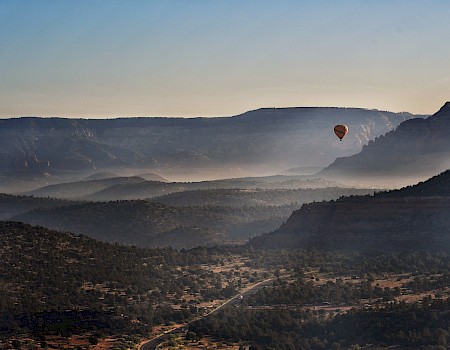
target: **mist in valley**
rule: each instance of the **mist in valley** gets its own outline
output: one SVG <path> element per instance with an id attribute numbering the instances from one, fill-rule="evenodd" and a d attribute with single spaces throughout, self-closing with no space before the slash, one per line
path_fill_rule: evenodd
<path id="1" fill-rule="evenodd" d="M 227 348 L 296 348 L 323 348 L 331 341 L 335 348 L 371 343 L 390 345 L 444 344 L 448 302 L 450 188 L 449 149 L 445 132 L 450 114 L 448 103 L 425 123 L 410 124 L 416 117 L 408 114 L 407 122 L 397 119 L 398 126 L 382 124 L 379 135 L 361 142 L 361 133 L 348 134 L 348 140 L 334 140 L 330 128 L 336 120 L 316 124 L 312 134 L 291 130 L 291 121 L 270 139 L 271 130 L 255 133 L 251 130 L 229 138 L 227 148 L 209 153 L 208 140 L 193 153 L 192 148 L 169 156 L 163 151 L 144 151 L 129 130 L 123 134 L 123 119 L 114 145 L 98 132 L 80 138 L 71 124 L 63 127 L 56 136 L 51 128 L 31 129 L 32 138 L 22 138 L 7 157 L 16 161 L 3 164 L 0 200 L 0 250 L 4 263 L 0 267 L 4 287 L 0 287 L 4 319 L 0 323 L 0 348 L 16 347 L 20 344 L 65 347 L 78 343 L 87 348 L 101 344 L 107 348 L 129 347 L 214 348 L 227 341 Z M 390 323 L 403 324 L 402 332 L 408 331 L 404 312 L 415 312 L 420 337 L 402 337 Z M 35 143 L 36 138 L 67 147 L 56 151 Z M 432 143 L 423 140 L 415 125 L 434 133 Z M 339 329 L 356 327 L 368 340 Z M 181 132 L 166 126 L 164 133 L 174 137 Z M 208 132 L 219 136 L 223 130 L 210 127 Z M 430 308 L 436 313 L 431 326 L 428 314 Z M 364 122 L 363 130 L 374 126 L 374 120 Z M 235 146 L 239 156 L 226 154 Z M 187 139 L 176 147 L 191 147 Z M 257 129 L 261 124 L 243 119 Z M 186 135 L 197 132 L 194 125 Z M 22 152 L 24 143 L 31 153 Z M 386 327 L 369 327 L 375 323 Z"/>
<path id="2" fill-rule="evenodd" d="M 450 5 L 444 2 L 393 2 L 255 1 L 88 1 L 0 1 L 0 349 L 145 350 L 190 350 L 447 349 L 450 343 L 450 124 L 449 48 L 448 44 Z"/>

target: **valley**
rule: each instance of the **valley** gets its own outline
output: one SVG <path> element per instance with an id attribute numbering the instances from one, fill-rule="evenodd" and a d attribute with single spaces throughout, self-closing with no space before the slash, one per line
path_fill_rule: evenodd
<path id="1" fill-rule="evenodd" d="M 167 176 L 137 168 L 78 170 L 62 176 L 53 167 L 43 178 L 16 177 L 17 183 L 29 183 L 0 195 L 0 339 L 1 349 L 201 349 L 338 349 L 443 348 L 449 339 L 450 261 L 450 170 L 423 179 L 424 173 L 414 173 L 424 181 L 399 188 L 386 175 L 381 182 L 362 176 L 331 176 L 333 165 L 314 175 L 297 174 L 236 177 L 201 181 L 173 181 Z M 405 135 L 420 124 L 441 123 L 447 117 L 446 106 L 429 120 L 416 118 L 408 120 L 386 136 L 392 144 L 405 142 Z M 381 143 L 381 137 L 362 148 L 361 155 Z M 87 128 L 83 137 L 91 135 Z"/>
<path id="2" fill-rule="evenodd" d="M 0 156 L 0 171 L 5 174 L 43 172 L 51 176 L 69 176 L 76 172 L 90 172 L 101 170 L 120 174 L 131 168 L 140 169 L 134 174 L 142 174 L 144 168 L 168 178 L 171 173 L 186 176 L 191 170 L 215 169 L 216 174 L 225 173 L 227 168 L 241 168 L 240 178 L 251 174 L 272 173 L 277 169 L 304 166 L 325 166 L 339 156 L 357 153 L 368 140 L 384 134 L 406 120 L 424 116 L 354 108 L 306 108 L 262 108 L 231 117 L 211 118 L 142 118 L 88 119 L 41 118 L 33 117 L 0 120 L 0 146 L 3 151 Z M 352 130 L 346 144 L 339 144 L 326 127 L 336 123 L 344 117 Z"/>
<path id="3" fill-rule="evenodd" d="M 0 0 L 0 350 L 450 350 L 450 71 L 450 1 L 410 1 L 113 0 Z"/>
<path id="4" fill-rule="evenodd" d="M 199 248 L 179 251 L 168 248 L 146 249 L 101 243 L 85 237 L 59 233 L 45 229 L 7 221 L 1 226 L 2 247 L 1 284 L 3 320 L 0 324 L 0 347 L 6 349 L 17 344 L 31 348 L 100 349 L 104 346 L 119 349 L 138 348 L 191 349 L 212 348 L 222 349 L 283 347 L 327 347 L 326 343 L 342 347 L 369 342 L 380 347 L 396 344 L 415 346 L 422 344 L 441 344 L 446 338 L 440 330 L 447 321 L 446 311 L 450 290 L 448 286 L 450 254 L 395 253 L 372 256 L 350 253 L 298 250 L 261 250 L 243 247 Z M 363 331 L 364 339 L 337 329 L 350 322 L 356 327 L 365 327 L 365 322 L 374 322 L 388 312 L 391 322 L 398 322 L 414 312 L 417 336 L 407 336 L 408 323 L 390 333 L 376 331 L 381 324 L 369 331 Z M 280 328 L 291 324 L 290 332 L 281 332 Z M 434 323 L 429 317 L 428 309 L 434 310 Z"/>
<path id="5" fill-rule="evenodd" d="M 317 201 L 336 199 L 342 196 L 371 194 L 375 190 L 369 189 L 345 187 L 341 184 L 316 178 L 297 176 L 273 176 L 186 183 L 169 183 L 149 181 L 139 177 L 119 177 L 71 182 L 45 186 L 21 196 L 4 194 L 0 198 L 0 217 L 89 236 L 98 240 L 148 247 L 159 247 L 190 248 L 200 245 L 209 246 L 231 242 L 245 243 L 249 238 L 264 232 L 270 232 L 278 228 L 289 216 L 295 210 L 300 208 L 302 204 Z"/>

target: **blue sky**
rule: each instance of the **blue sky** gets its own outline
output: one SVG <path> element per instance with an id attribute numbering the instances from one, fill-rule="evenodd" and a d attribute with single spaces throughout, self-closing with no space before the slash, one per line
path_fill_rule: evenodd
<path id="1" fill-rule="evenodd" d="M 433 113 L 446 101 L 450 100 L 450 1 L 340 1 L 190 0 L 128 1 L 0 0 L 0 116 L 6 117 L 27 115 L 89 117 L 142 116 L 204 116 L 231 115 L 262 107 L 315 106 L 349 106 L 418 113 Z"/>

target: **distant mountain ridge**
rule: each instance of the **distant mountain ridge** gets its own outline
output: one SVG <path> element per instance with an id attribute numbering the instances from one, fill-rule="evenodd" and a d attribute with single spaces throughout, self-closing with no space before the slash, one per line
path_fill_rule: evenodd
<path id="1" fill-rule="evenodd" d="M 272 248 L 276 247 L 291 248 L 308 248 L 354 250 L 367 252 L 380 251 L 391 251 L 408 249 L 419 250 L 441 250 L 450 251 L 450 170 L 447 171 L 423 183 L 395 191 L 378 193 L 373 196 L 349 197 L 340 199 L 336 201 L 306 204 L 299 210 L 293 212 L 289 219 L 277 231 L 251 239 L 249 244 L 258 247 Z"/>
<path id="2" fill-rule="evenodd" d="M 396 113 L 350 108 L 301 107 L 297 108 L 269 108 L 252 111 L 234 117 L 185 119 L 181 118 L 127 118 L 96 120 L 30 117 L 0 120 L 0 172 L 29 171 L 87 171 L 119 168 L 201 167 L 234 164 L 247 166 L 258 165 L 290 167 L 295 166 L 324 166 L 339 156 L 358 152 L 367 141 L 392 130 L 403 121 L 416 117 L 408 113 Z M 344 122 L 350 126 L 350 132 L 345 141 L 339 144 L 332 132 L 333 125 Z"/>
<path id="3" fill-rule="evenodd" d="M 384 177 L 399 177 L 415 175 L 419 177 L 428 177 L 450 168 L 450 102 L 447 102 L 437 113 L 426 119 L 417 118 L 403 122 L 394 130 L 369 142 L 367 146 L 363 147 L 361 152 L 352 156 L 337 159 L 328 167 L 318 173 L 319 176 L 337 178 L 374 179 Z"/>
<path id="4" fill-rule="evenodd" d="M 287 216 L 293 210 L 288 207 L 271 207 L 264 209 L 253 208 L 209 207 L 171 207 L 158 203 L 143 201 L 118 201 L 116 202 L 80 203 L 47 209 L 37 209 L 13 216 L 13 221 L 20 221 L 79 234 L 84 234 L 96 239 L 100 240 L 144 247 L 162 247 L 171 246 L 175 248 L 186 248 L 213 245 L 223 242 L 226 234 L 231 235 L 237 235 L 241 232 L 251 231 L 250 226 L 267 227 L 270 222 L 271 229 L 280 225 L 283 216 Z"/>
<path id="5" fill-rule="evenodd" d="M 381 192 L 376 194 L 377 197 L 385 197 L 389 198 L 402 197 L 450 197 L 450 170 L 448 170 L 427 180 L 412 186 L 408 186 L 399 190 L 394 190 L 386 192 Z"/>
<path id="6" fill-rule="evenodd" d="M 26 222 L 55 229 L 83 234 L 106 241 L 157 247 L 169 246 L 180 248 L 218 244 L 227 241 L 245 240 L 260 233 L 273 231 L 281 225 L 295 209 L 300 208 L 301 204 L 316 200 L 335 199 L 345 195 L 366 194 L 374 192 L 370 189 L 359 189 L 327 187 L 313 189 L 309 188 L 296 190 L 200 190 L 183 192 L 176 195 L 161 196 L 150 201 L 136 200 L 112 200 L 108 202 L 94 202 L 59 200 L 48 198 L 0 194 L 0 218 Z M 100 179 L 69 184 L 69 189 L 57 189 L 61 195 L 82 192 L 79 186 L 86 185 L 86 191 L 98 188 Z M 164 192 L 168 184 L 154 181 L 154 191 Z"/>
<path id="7" fill-rule="evenodd" d="M 138 176 L 130 177 L 118 177 L 93 180 L 86 180 L 71 182 L 67 182 L 44 186 L 35 190 L 23 194 L 41 197 L 50 197 L 55 198 L 99 201 L 141 199 L 145 199 L 188 190 L 229 189 L 286 189 L 338 187 L 347 187 L 333 181 L 296 175 L 280 175 L 278 176 L 254 177 L 229 179 L 195 182 L 172 182 L 148 181 Z"/>
<path id="8" fill-rule="evenodd" d="M 30 192 L 26 194 L 34 196 L 43 197 L 64 198 L 62 199 L 80 197 L 89 195 L 96 192 L 101 191 L 110 187 L 122 184 L 135 184 L 147 182 L 146 180 L 140 177 L 134 176 L 132 177 L 116 177 L 79 181 L 67 183 L 62 183 L 45 186 Z"/>

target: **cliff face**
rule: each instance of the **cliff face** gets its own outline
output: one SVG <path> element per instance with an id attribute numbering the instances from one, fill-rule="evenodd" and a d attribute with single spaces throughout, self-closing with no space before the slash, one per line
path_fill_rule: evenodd
<path id="1" fill-rule="evenodd" d="M 390 176 L 403 176 L 413 174 L 421 176 L 430 176 L 450 168 L 450 102 L 447 102 L 437 113 L 426 119 L 418 119 L 408 120 L 399 125 L 396 130 L 369 142 L 367 146 L 363 147 L 361 152 L 353 156 L 336 159 L 330 166 L 320 172 L 320 176 L 338 178 L 342 177 L 363 179 Z"/>
<path id="2" fill-rule="evenodd" d="M 293 247 L 369 251 L 387 251 L 411 249 L 450 250 L 450 197 L 448 193 L 450 186 L 450 170 L 439 176 L 419 185 L 397 191 L 382 193 L 371 196 L 342 198 L 336 201 L 307 204 L 297 211 L 275 232 L 255 238 L 249 243 L 257 247 L 280 247 L 289 248 Z M 429 194 L 423 192 L 421 187 L 429 190 Z"/>
<path id="3" fill-rule="evenodd" d="M 33 170 L 46 171 L 53 169 L 75 170 L 84 169 L 93 169 L 104 166 L 119 166 L 139 159 L 139 155 L 133 151 L 107 144 L 98 139 L 86 121 L 82 120 L 28 118 L 0 120 L 0 172 Z"/>
<path id="4" fill-rule="evenodd" d="M 404 121 L 415 117 L 407 113 L 393 113 L 359 109 L 325 108 L 288 108 L 284 109 L 261 109 L 230 118 L 197 118 L 193 119 L 171 118 L 130 118 L 99 120 L 23 118 L 0 120 L 0 172 L 38 170 L 42 171 L 63 170 L 81 170 L 119 167 L 201 167 L 231 164 L 238 165 L 259 165 L 263 164 L 286 167 L 297 166 L 323 166 L 340 156 L 357 152 L 370 140 L 391 130 Z M 346 123 L 350 128 L 350 133 L 346 138 L 346 142 L 339 143 L 331 131 L 336 123 Z"/>

